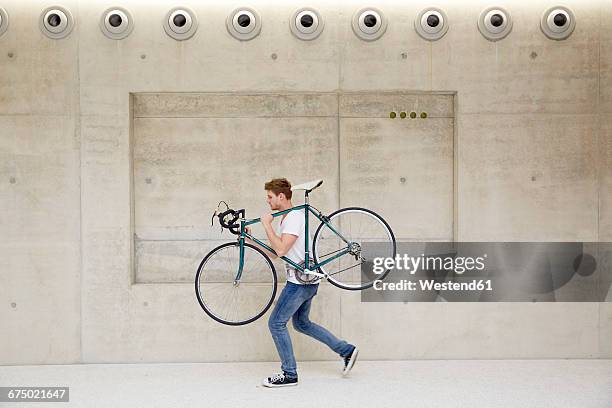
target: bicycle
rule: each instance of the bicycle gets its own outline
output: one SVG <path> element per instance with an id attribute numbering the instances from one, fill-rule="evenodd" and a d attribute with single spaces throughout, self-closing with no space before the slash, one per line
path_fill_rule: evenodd
<path id="1" fill-rule="evenodd" d="M 304 191 L 304 204 L 271 214 L 275 218 L 291 211 L 304 211 L 305 235 L 309 238 L 309 215 L 316 217 L 320 222 L 312 240 L 312 257 L 309 250 L 309 239 L 305 239 L 305 259 L 300 265 L 285 256 L 279 257 L 286 263 L 286 267 L 293 269 L 297 280 L 305 284 L 314 284 L 325 278 L 332 284 L 345 290 L 362 290 L 371 287 L 375 280 L 382 280 L 388 275 L 390 268 L 377 275 L 366 265 L 376 257 L 396 257 L 396 241 L 390 226 L 381 216 L 370 210 L 358 207 L 348 207 L 340 209 L 327 216 L 309 203 L 309 194 L 322 184 L 324 180 L 317 180 L 292 187 L 292 191 Z M 196 296 L 201 307 L 210 317 L 220 323 L 235 326 L 251 323 L 265 314 L 272 304 L 277 292 L 277 277 L 275 268 L 269 256 L 255 245 L 244 241 L 248 238 L 274 254 L 272 248 L 246 231 L 247 227 L 260 222 L 260 218 L 250 219 L 245 218 L 245 209 L 232 210 L 226 202 L 221 201 L 212 215 L 211 226 L 217 217 L 222 228 L 238 236 L 236 242 L 225 243 L 213 249 L 202 259 L 196 273 L 195 284 Z M 359 221 L 358 228 L 354 231 L 354 221 Z M 222 203 L 226 209 L 221 212 Z M 346 266 L 353 262 L 357 264 Z"/>

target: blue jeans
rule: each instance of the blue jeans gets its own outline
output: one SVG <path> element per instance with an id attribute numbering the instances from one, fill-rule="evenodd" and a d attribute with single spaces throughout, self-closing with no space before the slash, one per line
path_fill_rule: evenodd
<path id="1" fill-rule="evenodd" d="M 337 338 L 326 329 L 310 321 L 308 317 L 312 300 L 317 293 L 319 284 L 307 284 L 303 285 L 287 282 L 279 297 L 276 305 L 269 318 L 268 325 L 281 360 L 281 368 L 288 378 L 297 378 L 297 368 L 290 337 L 287 328 L 287 322 L 291 318 L 295 330 L 308 335 L 324 343 L 342 357 L 349 355 L 354 349 L 353 345 Z"/>

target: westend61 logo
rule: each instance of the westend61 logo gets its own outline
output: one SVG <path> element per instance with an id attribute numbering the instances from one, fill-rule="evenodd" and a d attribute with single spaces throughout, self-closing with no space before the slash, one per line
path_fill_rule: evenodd
<path id="1" fill-rule="evenodd" d="M 426 256 L 422 254 L 416 257 L 405 254 L 402 256 L 398 254 L 395 258 L 389 257 L 377 257 L 373 259 L 373 273 L 379 275 L 390 269 L 405 270 L 414 275 L 419 270 L 439 270 L 452 271 L 457 274 L 462 274 L 467 271 L 471 271 L 475 270 L 480 271 L 484 270 L 485 266 L 484 261 L 488 254 L 485 254 L 481 257 L 454 257 Z"/>

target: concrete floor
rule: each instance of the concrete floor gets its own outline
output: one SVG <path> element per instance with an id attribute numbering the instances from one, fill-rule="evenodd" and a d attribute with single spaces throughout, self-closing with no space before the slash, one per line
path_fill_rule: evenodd
<path id="1" fill-rule="evenodd" d="M 57 407 L 182 407 L 268 407 L 289 404 L 293 407 L 309 406 L 346 407 L 373 405 L 380 407 L 400 406 L 431 407 L 553 407 L 612 408 L 612 360 L 418 360 L 414 361 L 358 361 L 350 375 L 344 379 L 340 374 L 341 362 L 299 362 L 300 385 L 281 389 L 267 389 L 260 385 L 261 378 L 278 370 L 278 363 L 97 364 L 74 365 L 20 366 L 0 366 L 0 386 L 70 386 L 70 402 L 65 405 L 50 405 Z M 49 404 L 43 403 L 0 403 L 0 407 L 11 406 L 23 408 L 30 406 L 39 408 Z"/>

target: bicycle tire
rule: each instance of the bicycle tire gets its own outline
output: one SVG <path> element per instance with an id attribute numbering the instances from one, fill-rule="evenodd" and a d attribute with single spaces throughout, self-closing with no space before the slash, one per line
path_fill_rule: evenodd
<path id="1" fill-rule="evenodd" d="M 385 228 L 388 232 L 392 245 L 392 252 L 389 256 L 395 257 L 397 250 L 397 244 L 392 229 L 383 217 L 371 210 L 359 207 L 345 207 L 332 213 L 327 217 L 330 221 L 334 218 L 342 214 L 350 211 L 355 212 L 355 211 L 369 214 L 378 220 Z M 344 285 L 330 277 L 326 279 L 333 285 L 346 290 L 363 290 L 372 287 L 374 283 L 373 281 L 356 287 Z M 322 221 L 317 228 L 313 240 L 313 247 L 312 251 L 314 260 L 317 264 L 320 262 L 317 255 L 319 242 L 318 238 L 322 229 L 326 224 Z M 383 280 L 389 273 L 391 269 L 386 269 L 376 280 Z M 325 271 L 325 267 L 323 266 L 318 269 Z"/>
<path id="2" fill-rule="evenodd" d="M 196 297 L 200 306 L 206 314 L 216 321 L 225 325 L 236 326 L 245 325 L 257 320 L 266 313 L 271 306 L 276 296 L 278 282 L 275 268 L 269 257 L 260 249 L 253 245 L 248 243 L 244 243 L 245 248 L 251 248 L 261 255 L 267 263 L 270 269 L 272 276 L 272 293 L 264 308 L 253 316 L 243 321 L 228 321 L 220 317 L 207 307 L 200 289 L 200 280 L 203 268 L 211 258 L 213 256 L 222 249 L 226 247 L 239 246 L 239 242 L 229 242 L 216 247 L 207 254 L 201 261 L 196 273 L 195 282 L 195 287 Z M 243 270 L 243 274 L 249 272 L 247 271 Z"/>

